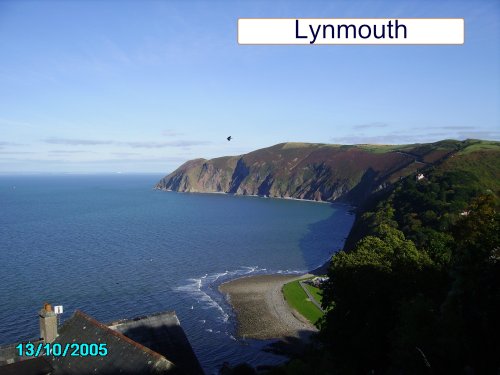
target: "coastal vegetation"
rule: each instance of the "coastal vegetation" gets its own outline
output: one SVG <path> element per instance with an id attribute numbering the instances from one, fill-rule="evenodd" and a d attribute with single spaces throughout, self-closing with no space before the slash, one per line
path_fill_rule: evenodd
<path id="1" fill-rule="evenodd" d="M 387 200 L 382 201 L 371 234 L 360 240 L 351 252 L 340 252 L 333 257 L 329 271 L 330 280 L 325 286 L 323 305 L 331 308 L 322 323 L 322 338 L 333 357 L 335 365 L 341 373 L 365 373 L 374 369 L 377 373 L 403 372 L 408 373 L 459 373 L 470 367 L 479 373 L 493 373 L 500 365 L 497 354 L 500 349 L 498 334 L 500 327 L 498 323 L 500 300 L 498 292 L 500 285 L 500 264 L 498 199 L 491 193 L 473 198 L 463 215 L 453 220 L 454 212 L 444 213 L 430 221 L 418 220 L 418 215 L 406 215 L 413 210 L 412 201 L 403 207 L 394 204 L 387 208 Z M 455 198 L 456 209 L 461 210 L 461 205 Z M 395 191 L 394 203 L 399 193 Z"/>
<path id="2" fill-rule="evenodd" d="M 492 164 L 475 163 L 475 170 L 471 170 L 467 159 L 474 153 L 465 152 L 465 162 L 428 169 L 424 178 L 418 179 L 414 175 L 400 181 L 382 194 L 375 195 L 360 211 L 352 233 L 357 239 L 351 250 L 338 252 L 332 259 L 329 271 L 329 279 L 324 288 L 323 306 L 328 311 L 321 323 L 321 341 L 325 345 L 323 356 L 329 359 L 323 373 L 329 373 L 333 369 L 342 374 L 389 373 L 462 373 L 467 370 L 483 374 L 494 373 L 500 368 L 499 352 L 500 280 L 500 224 L 498 190 L 500 161 L 497 155 L 486 155 L 485 160 L 493 160 Z M 483 178 L 491 174 L 498 179 Z"/>

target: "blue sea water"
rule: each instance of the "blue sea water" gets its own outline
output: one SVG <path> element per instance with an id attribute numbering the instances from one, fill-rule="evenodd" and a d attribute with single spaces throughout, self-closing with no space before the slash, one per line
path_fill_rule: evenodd
<path id="1" fill-rule="evenodd" d="M 50 176 L 0 176 L 0 344 L 12 343 L 39 336 L 37 311 L 45 301 L 64 306 L 63 321 L 78 309 L 101 321 L 106 322 L 174 309 L 207 375 L 216 372 L 223 362 L 237 363 L 270 364 L 281 362 L 283 358 L 260 350 L 269 342 L 236 338 L 235 319 L 231 309 L 217 289 L 221 282 L 245 275 L 280 272 L 284 273 L 303 272 L 319 266 L 341 247 L 354 219 L 347 206 L 298 201 L 211 194 L 187 194 L 156 191 L 151 188 L 163 176 L 153 175 L 56 175 Z"/>

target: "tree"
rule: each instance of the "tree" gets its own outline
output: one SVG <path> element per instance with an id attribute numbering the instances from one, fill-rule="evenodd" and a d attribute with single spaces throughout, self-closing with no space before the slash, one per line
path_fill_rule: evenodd
<path id="1" fill-rule="evenodd" d="M 391 361 L 390 357 L 394 347 L 392 335 L 401 324 L 401 304 L 413 299 L 426 288 L 428 283 L 423 276 L 427 274 L 426 270 L 434 268 L 432 261 L 426 252 L 418 251 L 412 241 L 406 239 L 402 232 L 383 223 L 376 230 L 374 236 L 368 236 L 361 240 L 351 252 L 339 252 L 333 257 L 329 273 L 329 280 L 324 289 L 323 305 L 328 311 L 322 323 L 322 336 L 333 352 L 334 362 L 338 364 L 342 373 L 365 373 L 373 369 L 377 371 L 388 368 Z M 421 361 L 419 352 L 411 355 Z"/>

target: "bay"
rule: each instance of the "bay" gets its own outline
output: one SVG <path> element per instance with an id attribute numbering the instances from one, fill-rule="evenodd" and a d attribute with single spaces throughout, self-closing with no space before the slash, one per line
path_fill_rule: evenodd
<path id="1" fill-rule="evenodd" d="M 38 311 L 45 302 L 64 306 L 63 322 L 78 308 L 101 322 L 150 314 L 174 309 L 207 375 L 216 372 L 223 362 L 237 363 L 270 364 L 281 362 L 283 358 L 260 350 L 267 342 L 240 339 L 235 336 L 235 318 L 229 306 L 216 289 L 221 282 L 247 275 L 267 273 L 299 273 L 318 267 L 340 248 L 352 225 L 353 218 L 347 205 L 214 194 L 186 194 L 157 191 L 152 188 L 162 175 L 29 175 L 23 176 L 0 176 L 0 327 L 0 345 L 38 337 Z"/>

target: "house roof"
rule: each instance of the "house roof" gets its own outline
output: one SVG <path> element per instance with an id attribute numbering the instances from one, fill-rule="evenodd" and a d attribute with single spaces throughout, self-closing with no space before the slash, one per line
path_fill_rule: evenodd
<path id="1" fill-rule="evenodd" d="M 110 328 L 164 356 L 174 363 L 185 373 L 194 375 L 203 374 L 203 371 L 193 350 L 180 324 L 175 312 L 164 312 L 146 316 L 114 322 L 109 325 Z"/>
<path id="2" fill-rule="evenodd" d="M 182 374 L 181 370 L 162 355 L 142 345 L 88 316 L 80 311 L 76 311 L 71 318 L 66 321 L 60 329 L 59 334 L 54 343 L 67 344 L 77 343 L 98 344 L 106 344 L 108 351 L 106 356 L 96 356 L 76 357 L 70 356 L 48 357 L 48 361 L 53 368 L 52 375 L 67 374 L 75 375 L 92 373 L 107 374 Z"/>

